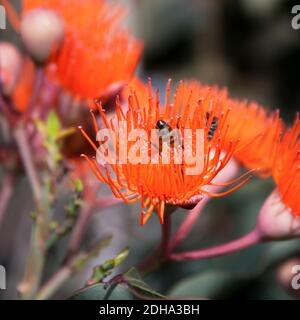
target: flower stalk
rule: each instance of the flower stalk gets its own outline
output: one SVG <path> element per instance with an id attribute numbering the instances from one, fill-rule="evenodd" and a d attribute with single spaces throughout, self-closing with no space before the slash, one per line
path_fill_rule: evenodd
<path id="1" fill-rule="evenodd" d="M 89 222 L 93 212 L 93 207 L 91 204 L 85 203 L 80 213 L 77 221 L 74 227 L 69 244 L 68 252 L 67 256 L 67 260 L 73 256 L 78 251 Z"/>
<path id="2" fill-rule="evenodd" d="M 147 274 L 153 271 L 169 259 L 170 251 L 171 228 L 172 217 L 172 213 L 174 213 L 175 207 L 171 206 L 167 206 L 164 223 L 165 224 L 161 224 L 161 238 L 159 246 L 155 249 L 153 253 L 144 260 L 139 263 L 137 267 L 140 272 L 144 274 Z"/>
<path id="3" fill-rule="evenodd" d="M 16 143 L 18 147 L 21 158 L 26 172 L 29 180 L 36 204 L 39 204 L 41 199 L 41 186 L 37 172 L 36 168 L 35 168 L 31 150 L 28 139 L 26 130 L 23 124 L 20 124 L 15 130 L 14 134 Z"/>
<path id="4" fill-rule="evenodd" d="M 196 221 L 201 214 L 202 210 L 209 199 L 210 198 L 206 197 L 198 203 L 196 207 L 188 212 L 182 223 L 170 241 L 169 247 L 169 251 L 171 252 L 185 239 L 192 229 Z"/>
<path id="5" fill-rule="evenodd" d="M 0 191 L 0 227 L 4 219 L 7 208 L 13 192 L 15 180 L 15 175 L 13 172 L 9 172 L 4 176 L 3 180 L 2 187 Z"/>
<path id="6" fill-rule="evenodd" d="M 41 281 L 46 255 L 46 242 L 48 238 L 49 228 L 48 214 L 49 206 L 48 196 L 44 197 L 41 183 L 35 167 L 33 157 L 32 159 L 32 154 L 24 125 L 21 123 L 15 130 L 14 134 L 21 158 L 32 189 L 36 207 L 36 214 L 35 221 L 33 226 L 31 242 L 29 254 L 24 278 L 19 286 L 19 292 L 22 299 L 30 299 L 34 298 Z"/>
<path id="7" fill-rule="evenodd" d="M 250 232 L 246 235 L 238 239 L 222 245 L 217 246 L 210 248 L 191 251 L 186 252 L 174 253 L 170 254 L 169 259 L 175 261 L 197 260 L 210 258 L 228 254 L 236 252 L 244 249 L 259 243 L 263 241 L 261 234 L 257 228 L 255 228 Z"/>

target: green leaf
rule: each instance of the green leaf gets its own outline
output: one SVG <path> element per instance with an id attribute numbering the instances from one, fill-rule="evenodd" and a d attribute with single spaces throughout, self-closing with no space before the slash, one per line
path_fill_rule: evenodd
<path id="1" fill-rule="evenodd" d="M 38 130 L 42 135 L 44 138 L 47 134 L 47 129 L 45 123 L 39 119 L 36 119 L 35 122 L 36 126 Z"/>
<path id="2" fill-rule="evenodd" d="M 129 252 L 128 248 L 125 248 L 114 257 L 114 258 L 106 260 L 102 265 L 94 267 L 93 271 L 92 276 L 88 281 L 88 284 L 91 285 L 102 281 L 111 274 L 113 269 L 121 264 L 127 257 L 129 253 Z"/>
<path id="3" fill-rule="evenodd" d="M 77 178 L 75 181 L 75 191 L 79 193 L 83 192 L 84 188 L 83 183 L 80 178 Z"/>
<path id="4" fill-rule="evenodd" d="M 120 265 L 127 257 L 129 253 L 129 249 L 127 248 L 124 249 L 118 253 L 116 257 L 114 259 L 114 267 L 116 267 Z"/>
<path id="5" fill-rule="evenodd" d="M 103 284 L 97 284 L 90 286 L 83 289 L 77 292 L 72 296 L 68 299 L 75 300 L 133 300 L 134 298 L 133 296 L 125 285 L 120 284 L 116 286 L 113 286 L 107 287 Z"/>
<path id="6" fill-rule="evenodd" d="M 197 275 L 189 277 L 181 281 L 169 290 L 168 296 L 180 298 L 195 298 L 212 299 L 223 298 L 224 292 L 229 293 L 235 288 L 235 284 L 241 284 L 241 281 L 245 281 L 248 279 L 244 276 L 234 275 L 233 274 L 219 271 L 209 271 L 207 272 L 203 272 Z"/>
<path id="7" fill-rule="evenodd" d="M 68 128 L 60 130 L 61 131 L 57 134 L 56 139 L 57 140 L 62 140 L 67 137 L 72 135 L 76 132 L 75 128 L 71 127 Z"/>
<path id="8" fill-rule="evenodd" d="M 78 271 L 82 270 L 91 259 L 99 255 L 99 253 L 110 245 L 112 238 L 112 236 L 106 236 L 106 237 L 98 241 L 89 251 L 85 252 L 79 252 L 77 256 L 74 257 L 71 263 L 73 269 L 78 272 Z"/>
<path id="9" fill-rule="evenodd" d="M 59 119 L 57 115 L 54 111 L 51 111 L 48 116 L 46 124 L 48 137 L 52 140 L 56 140 L 57 135 L 58 136 L 61 129 L 61 127 Z"/>
<path id="10" fill-rule="evenodd" d="M 113 284 L 109 287 L 103 283 L 99 283 L 89 286 L 78 291 L 69 298 L 75 300 L 132 300 L 136 298 L 134 297 L 145 299 L 149 298 L 156 299 L 166 299 L 166 297 L 156 292 L 141 280 L 139 273 L 133 268 L 123 275 L 124 280 L 126 283 L 117 284 Z"/>
<path id="11" fill-rule="evenodd" d="M 265 262 L 265 266 L 267 266 L 271 264 L 275 264 L 285 260 L 287 258 L 291 256 L 296 255 L 299 251 L 300 241 L 299 237 L 295 239 L 284 241 L 277 241 L 269 243 L 266 254 L 267 258 L 264 262 Z"/>
<path id="12" fill-rule="evenodd" d="M 142 296 L 146 299 L 147 297 L 151 298 L 162 299 L 166 299 L 166 297 L 159 293 L 155 291 L 148 285 L 143 281 L 140 275 L 136 269 L 135 268 L 131 268 L 128 272 L 124 274 L 124 278 L 127 282 L 129 286 L 132 290 L 132 293 L 138 296 Z"/>

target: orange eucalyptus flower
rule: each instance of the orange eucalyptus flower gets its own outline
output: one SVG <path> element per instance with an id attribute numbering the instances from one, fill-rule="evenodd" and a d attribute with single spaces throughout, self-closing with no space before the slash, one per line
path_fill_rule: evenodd
<path id="1" fill-rule="evenodd" d="M 240 146 L 235 152 L 234 156 L 246 167 L 250 169 L 256 169 L 258 174 L 262 177 L 271 176 L 273 164 L 278 143 L 284 127 L 284 125 L 279 115 L 279 111 L 268 111 L 254 102 L 250 103 L 229 99 L 227 105 L 231 110 L 231 115 L 228 119 L 228 124 L 230 128 L 227 137 L 230 140 L 240 138 Z"/>
<path id="2" fill-rule="evenodd" d="M 189 101 L 191 106 L 196 106 L 199 99 L 205 101 L 204 107 L 208 110 L 210 106 L 211 101 L 215 101 L 219 104 L 221 109 L 226 112 L 228 108 L 228 104 L 227 102 L 228 98 L 228 94 L 227 89 L 223 88 L 219 88 L 218 86 L 204 84 L 196 80 L 190 80 L 184 82 L 183 87 L 177 94 L 177 99 L 185 101 L 187 96 L 189 96 Z M 192 92 L 192 95 L 189 93 Z"/>
<path id="3" fill-rule="evenodd" d="M 276 155 L 276 160 L 273 167 L 273 177 L 277 185 L 277 188 L 282 201 L 288 209 L 289 208 L 294 216 L 300 217 L 300 202 L 299 198 L 300 190 L 300 125 L 299 114 L 297 114 L 293 126 L 286 131 L 280 142 Z"/>
<path id="4" fill-rule="evenodd" d="M 106 94 L 112 85 L 129 81 L 134 71 L 139 60 L 142 49 L 142 44 L 131 36 L 128 30 L 121 26 L 125 11 L 122 6 L 113 5 L 104 0 L 47 0 L 43 1 L 37 0 L 23 0 L 23 14 L 25 14 L 30 10 L 38 8 L 44 8 L 53 10 L 61 16 L 65 24 L 65 37 L 61 49 L 52 57 L 51 62 L 48 66 L 48 74 L 52 79 L 57 81 L 64 89 L 68 91 L 77 98 L 84 100 L 91 100 Z"/>
<path id="5" fill-rule="evenodd" d="M 166 204 L 181 206 L 190 202 L 192 198 L 199 200 L 205 195 L 213 197 L 223 196 L 228 194 L 245 184 L 251 178 L 244 175 L 223 185 L 228 186 L 239 183 L 223 193 L 218 194 L 205 190 L 206 186 L 217 186 L 213 182 L 214 178 L 226 167 L 238 145 L 238 140 L 231 141 L 227 152 L 223 152 L 227 128 L 225 124 L 230 112 L 224 112 L 221 107 L 219 99 L 211 91 L 209 95 L 195 97 L 193 91 L 189 91 L 185 82 L 181 82 L 176 89 L 173 99 L 171 99 L 170 88 L 170 81 L 168 82 L 164 107 L 160 103 L 158 90 L 153 95 L 151 83 L 149 80 L 148 89 L 148 98 L 146 103 L 140 103 L 139 91 L 133 89 L 128 97 L 128 105 L 123 109 L 117 98 L 116 105 L 116 116 L 109 121 L 101 104 L 97 104 L 101 120 L 107 128 L 117 135 L 121 123 L 126 122 L 128 135 L 132 129 L 141 129 L 145 131 L 148 138 L 151 134 L 151 130 L 157 128 L 158 123 L 162 121 L 167 124 L 171 130 L 177 128 L 183 135 L 185 129 L 189 129 L 193 132 L 192 137 L 192 146 L 184 144 L 181 148 L 192 148 L 194 153 L 196 136 L 195 131 L 199 128 L 203 134 L 203 166 L 202 170 L 193 175 L 187 174 L 190 164 L 185 156 L 179 165 L 175 160 L 175 150 L 171 150 L 170 162 L 166 164 L 161 161 L 157 163 L 125 162 L 118 161 L 114 164 L 108 163 L 100 165 L 96 158 L 90 158 L 84 155 L 96 177 L 102 182 L 108 184 L 116 197 L 122 199 L 127 203 L 132 203 L 140 200 L 144 210 L 141 214 L 141 224 L 144 225 L 155 209 L 162 224 L 164 220 L 164 211 Z M 85 131 L 80 127 L 81 132 L 92 146 L 98 156 L 99 150 L 102 150 L 104 142 L 99 143 L 99 149 Z M 124 144 L 124 139 L 116 139 L 113 148 L 117 155 Z M 218 118 L 218 126 L 214 131 L 213 136 L 210 136 L 213 120 Z M 100 131 L 96 119 L 92 111 L 93 122 L 96 132 Z M 153 147 L 152 142 L 147 143 L 146 153 Z M 128 140 L 128 150 L 136 143 Z M 129 158 L 130 150 L 124 155 Z M 155 146 L 160 151 L 160 147 Z"/>
<path id="6" fill-rule="evenodd" d="M 261 237 L 265 240 L 279 240 L 295 238 L 300 236 L 300 203 L 299 199 L 300 185 L 300 125 L 299 114 L 297 114 L 293 126 L 285 131 L 278 144 L 273 167 L 272 174 L 276 184 L 276 188 L 267 199 L 261 209 L 258 218 L 257 229 Z"/>
<path id="7" fill-rule="evenodd" d="M 12 97 L 14 104 L 15 107 L 17 111 L 22 113 L 22 112 L 26 111 L 30 101 L 34 84 L 35 74 L 35 67 L 31 60 L 28 58 L 24 58 L 23 66 L 21 72 L 19 79 L 13 92 Z"/>
<path id="8" fill-rule="evenodd" d="M 10 98 L 13 106 L 15 110 L 21 113 L 26 110 L 30 100 L 32 92 L 33 84 L 35 76 L 35 67 L 32 61 L 27 57 L 23 57 L 17 48 L 11 44 L 7 42 L 0 42 L 0 74 L 1 90 L 3 95 Z"/>
<path id="9" fill-rule="evenodd" d="M 143 81 L 136 77 L 134 77 L 129 83 L 124 86 L 121 94 L 122 100 L 127 100 L 128 96 L 134 94 L 134 92 L 138 92 L 139 98 L 139 103 L 143 105 L 147 105 L 148 103 L 148 89 L 147 84 L 143 82 Z"/>
<path id="10" fill-rule="evenodd" d="M 282 132 L 285 126 L 279 116 L 279 112 L 270 111 L 253 102 L 248 102 L 230 98 L 226 89 L 222 89 L 215 86 L 210 87 L 195 80 L 190 80 L 187 85 L 194 93 L 194 99 L 200 96 L 207 96 L 212 98 L 217 97 L 223 111 L 230 110 L 230 117 L 227 117 L 227 121 L 226 125 L 230 128 L 226 134 L 225 140 L 229 142 L 239 140 L 239 147 L 234 151 L 234 156 L 242 165 L 251 170 L 256 170 L 256 173 L 263 177 L 271 175 L 273 163 L 275 158 L 276 148 Z M 191 105 L 195 105 L 195 101 L 192 101 Z M 208 97 L 206 101 L 211 101 Z"/>

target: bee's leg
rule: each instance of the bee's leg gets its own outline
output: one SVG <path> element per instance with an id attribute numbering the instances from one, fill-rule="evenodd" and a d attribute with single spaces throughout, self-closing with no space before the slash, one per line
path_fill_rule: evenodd
<path id="1" fill-rule="evenodd" d="M 181 173 L 183 181 L 184 181 L 185 174 L 184 173 L 184 167 L 182 163 L 181 168 Z"/>

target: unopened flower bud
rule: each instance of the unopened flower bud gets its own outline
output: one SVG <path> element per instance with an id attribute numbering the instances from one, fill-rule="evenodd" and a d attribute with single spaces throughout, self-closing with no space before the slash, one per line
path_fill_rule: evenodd
<path id="1" fill-rule="evenodd" d="M 17 48 L 11 44 L 7 42 L 0 42 L 0 75 L 1 89 L 4 95 L 10 95 L 14 89 L 20 73 L 22 62 L 22 58 Z"/>
<path id="2" fill-rule="evenodd" d="M 22 18 L 21 25 L 21 34 L 23 42 L 27 50 L 34 60 L 38 63 L 43 63 L 49 58 L 50 54 L 58 50 L 61 45 L 64 38 L 64 25 L 63 21 L 59 15 L 55 12 L 51 10 L 42 8 L 38 8 L 33 10 L 29 12 Z"/>
<path id="3" fill-rule="evenodd" d="M 264 240 L 280 240 L 289 239 L 300 236 L 300 219 L 292 214 L 291 209 L 287 208 L 281 198 L 276 189 L 271 194 L 267 199 L 264 204 L 260 212 L 258 217 L 257 228 L 260 232 L 261 236 Z"/>

